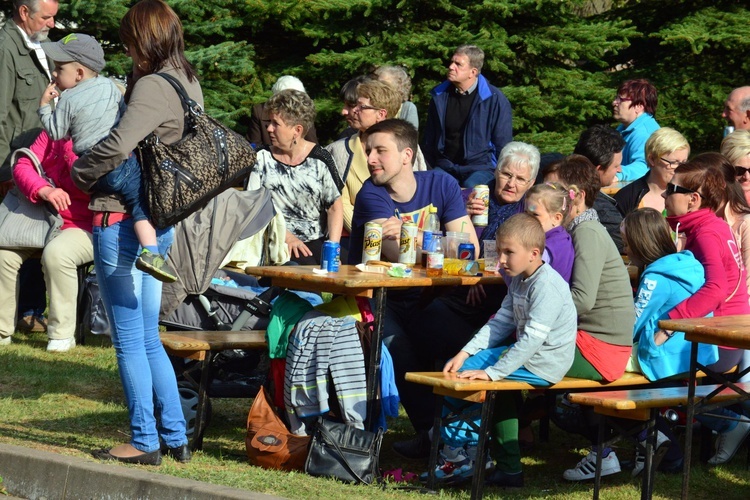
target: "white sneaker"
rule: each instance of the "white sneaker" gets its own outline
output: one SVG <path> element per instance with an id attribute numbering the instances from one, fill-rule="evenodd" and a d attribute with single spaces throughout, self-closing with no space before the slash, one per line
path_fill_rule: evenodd
<path id="1" fill-rule="evenodd" d="M 0 346 L 9 345 L 11 344 L 11 336 L 0 336 Z"/>
<path id="2" fill-rule="evenodd" d="M 570 481 L 581 481 L 595 478 L 595 473 L 597 453 L 591 450 L 588 455 L 577 464 L 575 468 L 566 470 L 563 475 L 564 479 Z M 610 451 L 609 455 L 603 457 L 601 475 L 602 477 L 621 472 L 619 461 L 614 451 Z"/>
<path id="3" fill-rule="evenodd" d="M 750 432 L 750 419 L 744 416 L 740 416 L 741 420 L 733 430 L 718 435 L 716 446 L 716 454 L 708 460 L 709 465 L 715 465 L 724 464 L 730 460 L 741 446 Z"/>
<path id="4" fill-rule="evenodd" d="M 49 340 L 46 351 L 50 352 L 66 352 L 75 347 L 76 343 L 74 337 L 63 339 L 53 339 Z"/>
<path id="5" fill-rule="evenodd" d="M 660 431 L 657 431 L 656 445 L 653 454 L 653 464 L 654 470 L 658 467 L 660 462 L 664 455 L 668 450 L 671 442 L 667 436 Z M 644 440 L 638 443 L 644 448 L 638 447 L 636 448 L 635 463 L 632 473 L 632 477 L 637 477 L 643 470 L 645 466 L 645 451 L 646 441 Z"/>

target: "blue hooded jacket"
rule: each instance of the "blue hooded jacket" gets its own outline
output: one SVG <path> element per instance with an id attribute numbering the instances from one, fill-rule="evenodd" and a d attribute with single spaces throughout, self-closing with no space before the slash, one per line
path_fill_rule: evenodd
<path id="1" fill-rule="evenodd" d="M 690 356 L 691 342 L 685 340 L 683 332 L 675 332 L 674 336 L 658 347 L 654 342 L 654 332 L 659 331 L 658 320 L 667 319 L 669 311 L 699 289 L 705 282 L 703 266 L 688 250 L 664 256 L 646 267 L 641 277 L 637 294 L 635 298 L 636 321 L 634 327 L 634 343 L 638 342 L 637 356 L 642 374 L 652 381 L 661 379 L 688 372 L 690 367 Z M 706 366 L 718 361 L 718 348 L 714 345 L 699 344 L 698 361 Z"/>

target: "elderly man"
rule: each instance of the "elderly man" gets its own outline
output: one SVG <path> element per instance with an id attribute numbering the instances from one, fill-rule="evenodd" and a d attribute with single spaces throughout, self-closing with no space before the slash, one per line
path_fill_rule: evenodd
<path id="1" fill-rule="evenodd" d="M 511 105 L 502 92 L 490 84 L 481 73 L 484 60 L 484 51 L 473 45 L 462 45 L 457 48 L 448 67 L 447 80 L 431 90 L 432 99 L 429 106 L 422 148 L 428 163 L 431 167 L 445 171 L 458 180 L 462 187 L 469 188 L 492 181 L 499 153 L 504 146 L 512 140 L 512 118 Z"/>
<path id="2" fill-rule="evenodd" d="M 614 182 L 618 173 L 622 170 L 621 166 L 625 142 L 619 132 L 606 125 L 596 125 L 587 129 L 580 135 L 579 140 L 574 150 L 575 154 L 583 155 L 595 166 L 602 187 L 608 186 Z M 623 245 L 620 228 L 623 217 L 618 208 L 615 199 L 600 190 L 593 206 L 601 222 L 615 243 L 619 252 L 623 254 Z"/>
<path id="3" fill-rule="evenodd" d="M 722 117 L 727 120 L 728 124 L 732 126 L 737 130 L 750 130 L 750 86 L 744 86 L 735 89 L 731 92 L 725 102 L 724 109 L 722 113 Z"/>
<path id="4" fill-rule="evenodd" d="M 41 131 L 41 123 L 37 113 L 40 98 L 51 79 L 52 61 L 47 58 L 39 43 L 47 39 L 49 31 L 54 27 L 54 18 L 58 10 L 58 0 L 15 0 L 13 17 L 7 21 L 0 32 L 0 196 L 13 186 L 10 171 L 10 160 L 12 152 L 17 148 L 30 146 Z M 18 323 L 18 328 L 35 331 L 44 331 L 46 327 L 42 314 L 46 306 L 45 290 L 40 266 L 37 260 L 30 260 L 22 267 L 20 280 L 23 284 L 19 298 L 19 308 L 22 317 Z"/>

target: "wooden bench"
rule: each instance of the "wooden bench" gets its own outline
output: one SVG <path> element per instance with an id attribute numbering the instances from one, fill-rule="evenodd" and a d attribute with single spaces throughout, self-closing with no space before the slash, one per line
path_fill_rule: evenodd
<path id="1" fill-rule="evenodd" d="M 654 467 L 652 463 L 654 446 L 656 441 L 655 424 L 659 408 L 688 405 L 689 387 L 652 388 L 576 393 L 567 394 L 569 402 L 593 407 L 596 412 L 607 417 L 623 418 L 649 422 L 646 426 L 648 433 L 641 493 L 642 500 L 652 498 Z M 703 385 L 695 387 L 695 401 L 710 400 L 711 405 L 706 411 L 726 403 L 748 399 L 749 395 L 743 395 L 736 390 L 720 384 L 714 385 Z M 601 457 L 598 453 L 597 457 L 594 494 L 594 499 L 598 499 L 601 475 Z M 602 449 L 620 437 L 604 442 L 605 425 L 600 425 L 598 444 L 598 449 Z M 750 391 L 750 383 L 735 383 L 734 386 L 741 391 Z M 641 426 L 636 432 L 641 431 Z"/>
<path id="2" fill-rule="evenodd" d="M 432 387 L 437 399 L 433 436 L 439 436 L 444 420 L 441 414 L 445 396 L 482 404 L 480 428 L 478 430 L 480 438 L 477 447 L 477 456 L 484 456 L 486 443 L 489 436 L 490 424 L 494 407 L 495 395 L 496 391 L 543 390 L 550 395 L 560 391 L 612 388 L 646 385 L 652 383 L 641 374 L 626 373 L 619 379 L 610 383 L 570 377 L 566 377 L 558 383 L 547 387 L 534 386 L 528 383 L 509 380 L 493 381 L 486 381 L 459 379 L 456 374 L 444 374 L 440 372 L 409 372 L 404 376 L 407 381 Z M 481 499 L 483 494 L 484 468 L 479 466 L 472 479 L 471 499 Z M 430 473 L 428 487 L 433 489 L 435 484 L 434 473 L 438 458 L 439 439 L 433 439 L 428 469 Z M 446 419 L 457 418 L 453 415 L 449 415 Z"/>
<path id="3" fill-rule="evenodd" d="M 191 446 L 193 450 L 201 449 L 204 426 L 204 415 L 207 409 L 207 391 L 210 381 L 211 364 L 215 355 L 224 350 L 245 349 L 267 349 L 266 330 L 253 330 L 251 331 L 173 331 L 160 333 L 161 341 L 167 353 L 173 356 L 198 361 L 195 365 L 186 369 L 180 374 L 197 388 L 198 396 L 198 402 Z M 196 381 L 192 374 L 196 370 L 200 370 L 200 380 Z"/>

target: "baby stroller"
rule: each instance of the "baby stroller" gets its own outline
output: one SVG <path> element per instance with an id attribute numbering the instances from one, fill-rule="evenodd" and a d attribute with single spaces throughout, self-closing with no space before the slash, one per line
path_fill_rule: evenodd
<path id="1" fill-rule="evenodd" d="M 169 258 L 180 279 L 163 287 L 160 322 L 169 331 L 202 330 L 221 330 L 232 331 L 265 329 L 269 318 L 271 301 L 281 290 L 277 288 L 261 289 L 256 279 L 247 275 L 221 270 L 236 243 L 253 238 L 261 241 L 259 256 L 242 255 L 248 265 L 277 264 L 286 254 L 273 253 L 270 249 L 284 246 L 283 217 L 280 225 L 269 194 L 265 189 L 253 191 L 239 191 L 231 188 L 213 199 L 207 206 L 176 225 L 174 242 L 169 253 Z M 254 397 L 267 377 L 268 357 L 257 351 L 237 351 L 218 352 L 210 361 L 210 385 L 207 392 L 208 397 Z M 198 401 L 198 382 L 201 376 L 198 362 L 176 357 L 171 357 L 178 379 L 181 400 L 190 438 L 192 434 Z M 203 422 L 208 423 L 210 416 L 210 399 Z M 252 291 L 241 287 L 253 287 Z"/>

